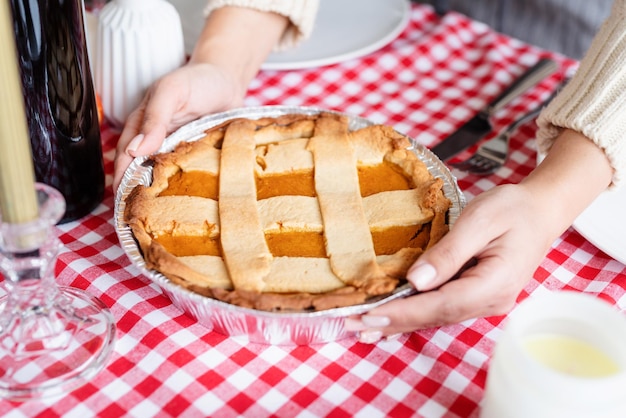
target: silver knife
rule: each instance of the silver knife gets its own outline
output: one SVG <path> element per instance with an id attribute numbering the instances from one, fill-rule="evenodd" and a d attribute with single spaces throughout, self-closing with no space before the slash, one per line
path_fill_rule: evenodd
<path id="1" fill-rule="evenodd" d="M 540 60 L 517 79 L 504 91 L 470 120 L 449 136 L 430 150 L 443 161 L 445 161 L 474 144 L 489 133 L 492 129 L 489 118 L 496 112 L 527 90 L 554 72 L 558 68 L 558 64 L 553 60 L 545 58 Z"/>

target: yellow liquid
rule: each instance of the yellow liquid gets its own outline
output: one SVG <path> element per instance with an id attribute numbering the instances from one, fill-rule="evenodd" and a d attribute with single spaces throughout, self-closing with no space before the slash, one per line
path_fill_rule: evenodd
<path id="1" fill-rule="evenodd" d="M 579 377 L 605 377 L 618 373 L 620 370 L 619 365 L 609 356 L 592 345 L 574 338 L 558 335 L 540 335 L 526 338 L 523 344 L 526 351 L 533 357 L 541 363 L 551 368 L 564 373 Z"/>

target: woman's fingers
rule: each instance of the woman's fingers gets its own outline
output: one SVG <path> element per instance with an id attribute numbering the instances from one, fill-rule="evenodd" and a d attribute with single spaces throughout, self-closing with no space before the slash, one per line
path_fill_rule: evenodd
<path id="1" fill-rule="evenodd" d="M 181 109 L 180 103 L 186 103 L 188 97 L 183 97 L 189 89 L 177 81 L 180 77 L 176 75 L 178 71 L 165 76 L 154 84 L 148 91 L 139 106 L 129 115 L 119 139 L 116 152 L 113 186 L 116 190 L 125 171 L 135 157 L 150 155 L 159 149 L 168 133 L 180 125 L 176 119 L 177 112 Z M 190 115 L 190 120 L 196 115 Z"/>
<path id="2" fill-rule="evenodd" d="M 497 221 L 500 214 L 490 214 L 488 209 L 494 205 L 486 207 L 480 203 L 489 197 L 488 192 L 483 195 L 479 196 L 464 209 L 463 213 L 448 233 L 435 245 L 425 252 L 407 272 L 407 279 L 420 291 L 434 289 L 454 276 L 472 260 L 475 256 L 489 247 L 491 241 L 496 237 L 500 236 L 508 226 Z"/>
<path id="3" fill-rule="evenodd" d="M 438 289 L 424 292 L 408 298 L 394 301 L 372 310 L 368 315 L 389 318 L 389 326 L 381 328 L 385 335 L 422 329 L 457 323 L 468 319 L 503 314 L 509 311 L 515 302 L 517 296 L 529 278 L 518 277 L 506 268 L 506 264 L 501 259 L 483 260 L 475 266 L 468 269 L 460 278 L 446 283 Z"/>
<path id="4" fill-rule="evenodd" d="M 510 310 L 520 292 L 532 277 L 535 269 L 544 256 L 550 241 L 548 231 L 535 221 L 538 203 L 530 198 L 525 190 L 517 186 L 500 186 L 497 191 L 483 193 L 469 204 L 452 229 L 445 237 L 421 256 L 407 275 L 421 293 L 405 299 L 395 300 L 376 308 L 362 316 L 350 318 L 345 325 L 347 330 L 367 335 L 378 332 L 383 336 L 455 323 L 472 318 L 505 314 Z"/>
<path id="5" fill-rule="evenodd" d="M 132 161 L 134 157 L 127 153 L 127 148 L 132 141 L 141 131 L 141 126 L 143 119 L 143 112 L 147 98 L 144 98 L 140 106 L 136 109 L 128 116 L 127 120 L 118 140 L 116 148 L 116 155 L 114 161 L 113 186 L 113 191 L 116 192 L 125 171 Z"/>

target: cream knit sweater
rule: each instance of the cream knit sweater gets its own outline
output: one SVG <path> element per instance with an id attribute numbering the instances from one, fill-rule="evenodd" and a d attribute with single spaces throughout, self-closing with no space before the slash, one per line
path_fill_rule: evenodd
<path id="1" fill-rule="evenodd" d="M 273 12 L 288 17 L 291 22 L 275 49 L 282 50 L 295 46 L 300 41 L 309 37 L 312 31 L 319 4 L 319 0 L 209 0 L 204 12 L 206 16 L 213 10 L 226 6 L 247 7 L 266 12 Z"/>
<path id="2" fill-rule="evenodd" d="M 581 61 L 578 70 L 569 83 L 541 114 L 538 119 L 539 130 L 537 136 L 539 152 L 547 153 L 558 135 L 565 127 L 580 132 L 589 138 L 603 150 L 609 159 L 614 171 L 612 187 L 624 182 L 626 178 L 626 0 L 615 0 L 610 17 L 605 22 L 595 37 L 587 53 Z"/>
<path id="3" fill-rule="evenodd" d="M 604 150 L 614 168 L 613 186 L 623 183 L 626 176 L 626 0 L 615 0 L 610 16 L 605 22 L 598 33 L 575 75 L 564 89 L 540 115 L 538 119 L 539 130 L 537 134 L 538 148 L 540 153 L 548 153 L 555 139 L 563 129 L 568 128 L 582 133 Z M 292 23 L 282 37 L 279 47 L 283 50 L 310 36 L 319 4 L 319 0 L 209 0 L 204 13 L 227 5 L 253 8 L 264 11 L 272 11 L 288 17 Z"/>

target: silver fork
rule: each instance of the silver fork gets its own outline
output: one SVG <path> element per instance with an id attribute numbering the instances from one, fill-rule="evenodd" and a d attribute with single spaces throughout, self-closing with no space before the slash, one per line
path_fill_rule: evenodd
<path id="1" fill-rule="evenodd" d="M 531 111 L 515 121 L 495 137 L 482 145 L 478 149 L 473 155 L 466 160 L 457 163 L 453 163 L 452 166 L 462 171 L 478 175 L 487 175 L 494 172 L 504 165 L 508 156 L 510 138 L 517 128 L 531 119 L 534 119 L 542 108 L 538 108 Z"/>
<path id="2" fill-rule="evenodd" d="M 457 163 L 453 163 L 452 166 L 462 171 L 478 175 L 488 175 L 494 172 L 504 165 L 508 156 L 510 137 L 520 126 L 535 118 L 541 111 L 554 97 L 565 83 L 565 80 L 552 94 L 537 107 L 520 117 L 498 134 L 497 136 L 480 146 L 474 154 L 466 160 Z"/>

